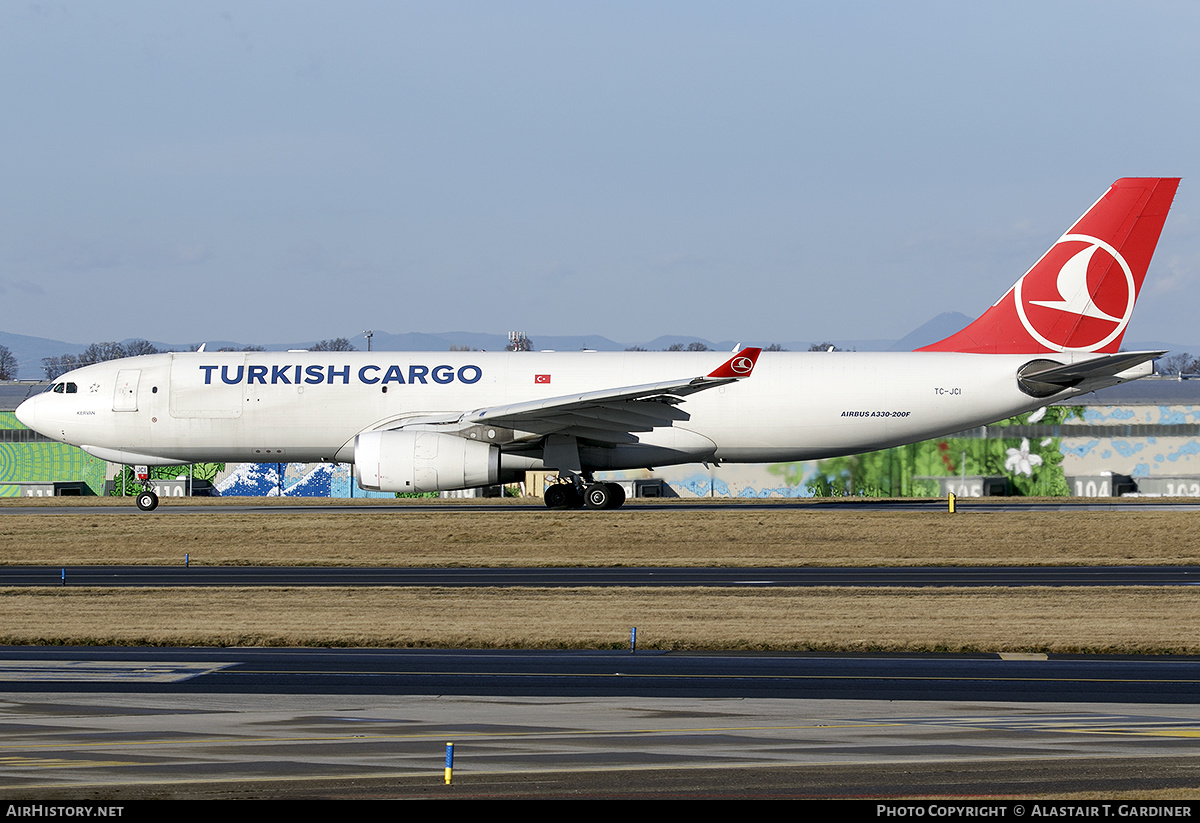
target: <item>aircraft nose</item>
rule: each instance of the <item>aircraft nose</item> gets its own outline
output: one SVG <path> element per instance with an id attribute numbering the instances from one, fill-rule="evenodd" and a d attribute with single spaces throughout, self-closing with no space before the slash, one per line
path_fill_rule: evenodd
<path id="1" fill-rule="evenodd" d="M 40 421 L 41 415 L 38 414 L 37 407 L 40 397 L 32 397 L 20 403 L 14 413 L 18 420 L 26 427 L 44 434 L 40 425 Z"/>

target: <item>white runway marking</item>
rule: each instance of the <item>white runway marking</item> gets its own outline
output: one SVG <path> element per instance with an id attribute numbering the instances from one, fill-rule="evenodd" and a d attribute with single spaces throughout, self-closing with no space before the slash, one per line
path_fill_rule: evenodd
<path id="1" fill-rule="evenodd" d="M 0 682 L 52 682 L 72 681 L 92 683 L 103 682 L 142 682 L 165 683 L 181 682 L 197 676 L 219 670 L 237 664 L 215 662 L 211 663 L 189 662 L 185 663 L 128 661 L 0 661 Z"/>

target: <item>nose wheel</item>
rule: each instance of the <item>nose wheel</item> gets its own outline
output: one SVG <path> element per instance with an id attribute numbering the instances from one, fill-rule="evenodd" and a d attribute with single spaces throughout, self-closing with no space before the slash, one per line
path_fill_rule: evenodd
<path id="1" fill-rule="evenodd" d="M 150 468 L 145 465 L 137 465 L 132 467 L 134 475 L 141 487 L 141 491 L 136 496 L 135 500 L 137 508 L 142 511 L 152 511 L 157 508 L 159 501 L 158 496 L 155 492 L 151 477 Z"/>

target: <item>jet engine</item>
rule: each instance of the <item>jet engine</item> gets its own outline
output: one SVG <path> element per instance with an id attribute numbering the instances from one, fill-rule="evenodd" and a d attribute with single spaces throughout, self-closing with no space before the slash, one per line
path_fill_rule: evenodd
<path id="1" fill-rule="evenodd" d="M 354 460 L 358 485 L 365 490 L 392 492 L 428 492 L 453 490 L 497 484 L 500 476 L 500 449 L 494 445 L 439 432 L 402 430 L 360 433 L 355 439 Z"/>

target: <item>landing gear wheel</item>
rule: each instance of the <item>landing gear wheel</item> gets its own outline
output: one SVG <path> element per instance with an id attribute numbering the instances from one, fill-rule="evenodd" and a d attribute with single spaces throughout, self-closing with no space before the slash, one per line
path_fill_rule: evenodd
<path id="1" fill-rule="evenodd" d="M 617 483 L 606 483 L 605 485 L 609 488 L 612 494 L 612 500 L 610 504 L 610 508 L 619 508 L 626 502 L 626 494 L 623 486 Z"/>
<path id="2" fill-rule="evenodd" d="M 571 487 L 565 484 L 556 484 L 548 486 L 545 490 L 544 499 L 545 504 L 548 508 L 555 509 L 563 509 L 570 508 L 572 499 L 575 496 Z"/>
<path id="3" fill-rule="evenodd" d="M 159 500 L 157 494 L 152 491 L 146 491 L 139 493 L 136 497 L 136 504 L 139 510 L 144 511 L 153 511 L 158 505 Z"/>
<path id="4" fill-rule="evenodd" d="M 584 494 L 584 501 L 586 506 L 591 509 L 604 509 L 613 507 L 614 497 L 612 490 L 608 484 L 593 484 L 586 488 Z"/>

